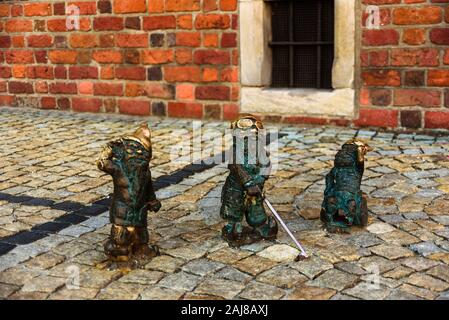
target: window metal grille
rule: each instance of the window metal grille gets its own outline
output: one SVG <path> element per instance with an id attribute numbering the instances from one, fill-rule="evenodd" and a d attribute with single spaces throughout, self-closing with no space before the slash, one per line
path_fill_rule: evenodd
<path id="1" fill-rule="evenodd" d="M 332 68 L 334 56 L 334 0 L 264 0 L 271 3 L 272 9 L 272 40 L 270 44 L 273 53 L 272 70 L 272 87 L 316 88 L 327 89 L 332 88 Z"/>

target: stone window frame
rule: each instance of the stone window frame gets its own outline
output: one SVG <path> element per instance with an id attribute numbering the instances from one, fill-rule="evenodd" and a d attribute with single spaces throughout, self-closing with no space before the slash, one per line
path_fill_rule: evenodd
<path id="1" fill-rule="evenodd" d="M 358 0 L 335 0 L 335 16 L 334 63 L 332 73 L 332 90 L 319 89 L 273 88 L 269 87 L 271 81 L 272 57 L 271 50 L 268 44 L 271 38 L 271 12 L 269 2 L 262 0 L 239 0 L 240 51 L 241 63 L 241 112 L 286 116 L 308 116 L 317 117 L 324 116 L 353 118 L 356 112 L 355 70 L 356 66 L 356 31 Z"/>

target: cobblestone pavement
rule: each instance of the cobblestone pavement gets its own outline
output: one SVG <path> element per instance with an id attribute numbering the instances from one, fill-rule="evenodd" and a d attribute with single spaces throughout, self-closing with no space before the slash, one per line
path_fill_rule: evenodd
<path id="1" fill-rule="evenodd" d="M 266 185 L 268 197 L 311 256 L 306 261 L 293 262 L 298 253 L 282 230 L 276 242 L 263 242 L 238 249 L 229 248 L 219 235 L 223 223 L 218 216 L 221 187 L 227 173 L 226 164 L 187 168 L 189 156 L 178 155 L 186 161 L 170 161 L 170 150 L 174 144 L 188 141 L 192 136 L 192 123 L 187 120 L 148 119 L 153 131 L 154 158 L 152 162 L 153 177 L 159 186 L 157 193 L 164 203 L 161 211 L 149 216 L 150 240 L 160 246 L 162 255 L 155 258 L 143 268 L 123 274 L 119 271 L 100 270 L 94 266 L 103 260 L 102 244 L 109 232 L 105 198 L 112 190 L 111 180 L 96 169 L 94 161 L 102 145 L 110 139 L 132 131 L 142 119 L 129 117 L 64 113 L 0 108 L 0 132 L 3 141 L 0 145 L 0 298 L 15 299 L 335 299 L 449 299 L 449 135 L 413 135 L 329 127 L 276 127 L 282 134 L 276 142 L 279 147 L 277 169 Z M 368 155 L 362 189 L 369 195 L 370 222 L 366 229 L 353 229 L 351 234 L 327 234 L 318 218 L 324 186 L 324 176 L 330 169 L 336 152 L 342 143 L 355 136 L 366 139 L 376 150 Z M 204 132 L 227 128 L 227 123 L 203 122 Z M 79 271 L 79 288 L 71 288 L 69 279 L 75 279 Z M 181 128 L 186 130 L 183 134 L 173 132 Z"/>

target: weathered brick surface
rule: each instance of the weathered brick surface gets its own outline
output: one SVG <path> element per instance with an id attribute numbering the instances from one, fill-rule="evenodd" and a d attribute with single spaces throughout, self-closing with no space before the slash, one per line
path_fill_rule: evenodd
<path id="1" fill-rule="evenodd" d="M 231 65 L 238 49 L 238 35 L 235 22 L 238 8 L 236 0 L 121 0 L 61 1 L 53 2 L 46 1 L 0 3 L 0 105 L 7 105 L 17 101 L 33 101 L 33 105 L 47 109 L 68 109 L 85 112 L 112 112 L 139 115 L 155 114 L 165 116 L 200 118 L 204 116 L 219 119 L 237 114 L 239 107 L 236 100 L 239 90 L 234 86 L 239 80 L 239 68 Z M 70 30 L 70 24 L 66 23 L 68 5 L 76 5 L 80 11 L 79 30 Z"/>
<path id="2" fill-rule="evenodd" d="M 227 120 L 239 114 L 241 93 L 238 0 L 103 0 L 61 1 L 29 1 L 0 3 L 0 100 L 2 105 L 19 101 L 43 108 L 71 109 L 78 111 L 123 113 L 140 115 L 155 114 L 163 116 L 222 119 Z M 359 37 L 355 40 L 360 53 L 355 76 L 357 90 L 356 117 L 344 119 L 303 115 L 288 116 L 268 115 L 265 120 L 300 123 L 416 128 L 434 128 L 444 121 L 435 121 L 436 116 L 446 117 L 449 112 L 449 98 L 445 90 L 449 85 L 449 2 L 445 0 L 361 0 L 361 20 Z M 366 22 L 369 14 L 364 9 L 369 5 L 378 5 L 380 14 L 380 28 L 369 29 Z M 80 14 L 79 30 L 72 30 L 66 20 L 68 4 L 78 6 Z M 136 98 L 136 107 L 131 103 Z"/>
<path id="3" fill-rule="evenodd" d="M 360 101 L 360 119 L 354 122 L 359 125 L 381 125 L 380 119 L 391 126 L 396 126 L 415 129 L 422 128 L 447 128 L 446 122 L 449 116 L 449 110 L 445 107 L 447 97 L 444 91 L 449 84 L 449 55 L 445 46 L 449 45 L 449 29 L 446 24 L 449 19 L 449 2 L 445 0 L 362 0 L 362 39 L 360 59 L 361 71 L 361 87 L 359 91 Z M 381 18 L 381 26 L 377 29 L 369 30 L 365 24 L 366 17 L 365 8 L 369 5 L 379 6 Z M 399 113 L 399 119 L 395 118 Z"/>

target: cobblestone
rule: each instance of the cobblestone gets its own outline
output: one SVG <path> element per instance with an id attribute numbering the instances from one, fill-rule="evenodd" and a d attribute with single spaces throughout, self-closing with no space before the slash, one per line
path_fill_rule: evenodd
<path id="1" fill-rule="evenodd" d="M 0 108 L 0 133 L 5 143 L 0 145 L 0 268 L 0 298 L 13 299 L 330 299 L 447 299 L 449 286 L 449 183 L 449 136 L 436 137 L 417 133 L 412 135 L 328 127 L 293 127 L 267 126 L 286 134 L 278 140 L 277 167 L 265 186 L 267 196 L 308 251 L 310 259 L 294 262 L 298 252 L 282 229 L 276 242 L 262 242 L 237 249 L 229 247 L 219 236 L 223 223 L 219 216 L 220 192 L 228 171 L 225 164 L 216 165 L 159 189 L 157 193 L 163 200 L 162 211 L 149 216 L 150 237 L 161 249 L 162 255 L 153 259 L 145 267 L 128 273 L 98 269 L 97 264 L 105 259 L 102 244 L 109 232 L 106 198 L 112 191 L 111 180 L 95 168 L 95 158 L 104 143 L 134 129 L 143 119 L 113 115 L 98 115 Z M 334 154 L 343 142 L 356 136 L 365 138 L 376 150 L 368 155 L 362 189 L 368 194 L 370 215 L 369 227 L 354 229 L 351 234 L 330 234 L 323 230 L 319 217 L 325 175 L 332 166 Z M 184 157 L 170 154 L 172 146 L 192 138 L 192 122 L 187 120 L 147 118 L 152 129 L 154 150 L 152 164 L 153 179 L 166 175 L 171 176 L 192 161 L 191 153 Z M 227 123 L 203 122 L 203 132 L 222 131 L 228 127 Z M 66 284 L 79 271 L 79 289 L 69 289 Z M 378 289 L 370 290 L 376 276 L 379 283 Z M 173 133 L 179 129 L 185 130 L 183 135 Z"/>

